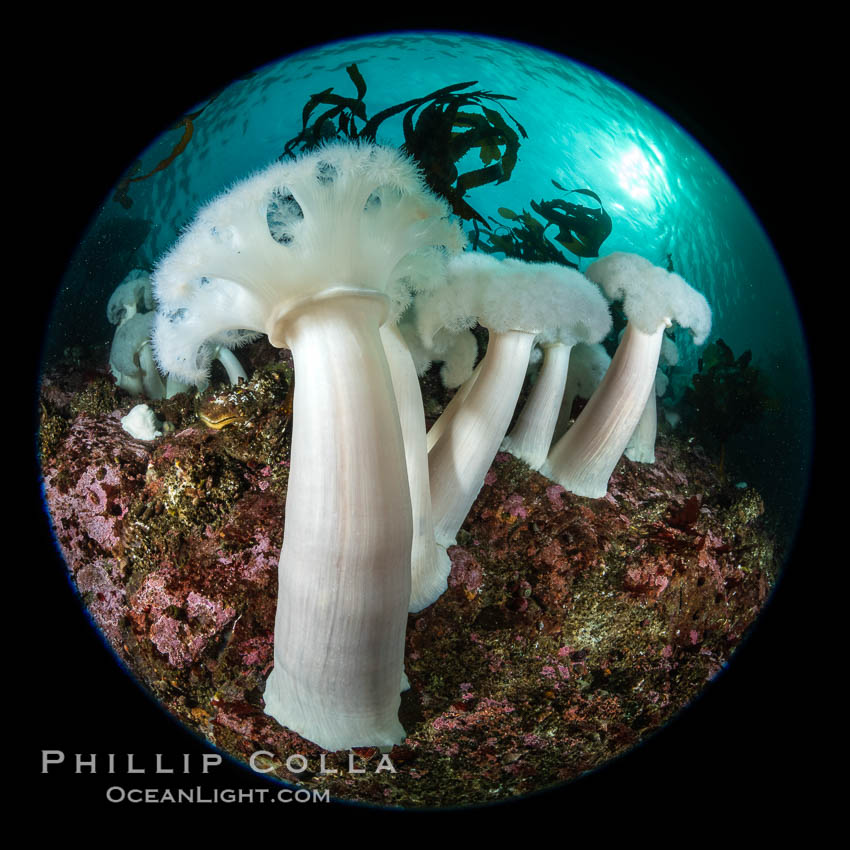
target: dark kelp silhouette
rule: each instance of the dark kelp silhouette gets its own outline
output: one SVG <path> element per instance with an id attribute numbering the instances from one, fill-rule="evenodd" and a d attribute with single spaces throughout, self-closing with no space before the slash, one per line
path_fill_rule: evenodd
<path id="1" fill-rule="evenodd" d="M 287 142 L 279 159 L 296 157 L 300 153 L 309 152 L 324 142 L 342 137 L 351 139 L 366 138 L 357 127 L 356 118 L 367 124 L 366 106 L 363 99 L 366 93 L 366 84 L 355 63 L 346 67 L 346 72 L 355 86 L 357 97 L 345 97 L 334 93 L 332 87 L 312 95 L 302 109 L 302 131 Z M 330 107 L 313 118 L 313 114 L 320 105 Z"/>
<path id="2" fill-rule="evenodd" d="M 503 253 L 505 256 L 529 262 L 552 262 L 577 268 L 577 264 L 568 260 L 563 254 L 545 235 L 545 226 L 525 209 L 519 214 L 506 207 L 499 207 L 498 214 L 513 223 L 509 227 L 490 217 L 497 229 L 483 235 L 475 225 L 470 240 L 473 249 L 489 253 Z"/>
<path id="3" fill-rule="evenodd" d="M 685 406 L 684 414 L 689 428 L 705 445 L 719 449 L 722 469 L 725 453 L 725 447 L 730 438 L 748 426 L 758 423 L 766 413 L 777 410 L 777 401 L 768 392 L 764 375 L 759 369 L 751 365 L 752 353 L 748 350 L 736 359 L 732 351 L 721 338 L 707 346 L 698 362 L 698 372 L 694 374 L 684 396 Z"/>
<path id="4" fill-rule="evenodd" d="M 552 184 L 562 192 L 580 194 L 591 198 L 599 204 L 600 208 L 596 209 L 558 199 L 550 201 L 530 202 L 531 208 L 547 222 L 546 228 L 552 225 L 558 228 L 558 233 L 552 238 L 569 251 L 579 257 L 586 258 L 598 257 L 599 248 L 612 231 L 612 221 L 605 209 L 599 196 L 589 188 L 566 190 L 553 179 Z"/>
<path id="5" fill-rule="evenodd" d="M 449 202 L 454 213 L 464 220 L 473 220 L 489 229 L 486 220 L 463 199 L 469 189 L 489 183 L 502 183 L 509 179 L 516 164 L 520 137 L 527 138 L 525 129 L 507 110 L 500 101 L 516 99 L 512 96 L 483 91 L 460 91 L 475 85 L 475 81 L 456 83 L 425 95 L 385 109 L 368 119 L 365 102 L 366 84 L 356 65 L 352 64 L 345 69 L 355 87 L 356 97 L 345 97 L 335 93 L 332 87 L 311 96 L 302 111 L 302 131 L 286 143 L 281 157 L 293 157 L 331 139 L 343 138 L 375 142 L 379 126 L 390 118 L 403 113 L 402 127 L 404 138 L 402 148 L 418 162 L 430 188 Z M 483 167 L 460 173 L 457 165 L 464 156 L 476 148 Z M 314 115 L 321 106 L 328 108 Z M 509 126 L 505 115 L 516 128 Z"/>
<path id="6" fill-rule="evenodd" d="M 339 95 L 332 87 L 311 95 L 301 111 L 302 131 L 285 143 L 280 159 L 293 158 L 328 141 L 342 138 L 375 143 L 378 130 L 385 121 L 402 113 L 403 150 L 418 162 L 431 189 L 449 202 L 455 215 L 473 223 L 473 248 L 531 261 L 554 262 L 576 267 L 546 235 L 547 228 L 556 227 L 555 242 L 577 257 L 595 257 L 613 225 L 598 195 L 589 189 L 566 190 L 553 179 L 552 184 L 562 192 L 582 194 L 599 203 L 598 209 L 557 199 L 530 202 L 531 209 L 543 219 L 543 223 L 525 210 L 519 215 L 504 207 L 498 213 L 514 223 L 508 227 L 491 218 L 499 230 L 490 233 L 491 225 L 464 197 L 468 190 L 491 183 L 500 184 L 510 179 L 517 162 L 521 138 L 528 138 L 524 128 L 502 103 L 515 97 L 483 90 L 467 91 L 476 81 L 459 82 L 384 109 L 369 118 L 365 101 L 367 83 L 355 63 L 345 70 L 354 88 L 354 96 Z M 136 161 L 119 182 L 112 198 L 127 209 L 133 204 L 129 192 L 131 184 L 148 179 L 168 167 L 188 146 L 194 134 L 194 123 L 217 96 L 217 92 L 198 110 L 181 118 L 173 128 L 183 132 L 168 155 L 143 175 L 141 161 Z M 475 150 L 482 166 L 461 172 L 457 164 Z M 481 238 L 481 227 L 488 231 L 487 238 Z"/>
<path id="7" fill-rule="evenodd" d="M 567 202 L 561 199 L 530 201 L 531 209 L 544 220 L 545 225 L 524 209 L 520 214 L 501 206 L 497 213 L 514 224 L 506 226 L 491 218 L 502 231 L 489 234 L 483 239 L 476 227 L 472 240 L 474 248 L 490 253 L 501 252 L 507 256 L 533 262 L 555 262 L 577 268 L 577 264 L 568 260 L 546 235 L 546 230 L 553 225 L 559 230 L 553 239 L 572 254 L 582 258 L 597 257 L 602 243 L 612 232 L 612 221 L 597 194 L 589 189 L 566 190 L 552 179 L 553 186 L 568 194 L 577 193 L 591 198 L 599 204 L 598 209 Z"/>

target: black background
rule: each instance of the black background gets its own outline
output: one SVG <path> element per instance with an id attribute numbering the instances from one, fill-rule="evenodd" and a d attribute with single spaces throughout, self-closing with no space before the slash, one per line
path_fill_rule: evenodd
<path id="1" fill-rule="evenodd" d="M 11 34 L 27 49 L 8 84 L 21 106 L 10 107 L 8 179 L 20 181 L 21 246 L 31 242 L 25 273 L 25 302 L 40 312 L 35 331 L 17 344 L 30 350 L 23 390 L 33 400 L 41 335 L 54 291 L 71 253 L 95 210 L 139 151 L 187 109 L 243 73 L 301 47 L 351 35 L 389 29 L 436 28 L 435 18 L 347 22 L 316 7 L 320 26 L 305 21 L 309 9 L 268 8 L 239 16 L 233 7 L 219 25 L 197 28 L 179 20 L 179 12 L 139 8 L 134 18 L 79 12 L 52 21 L 50 37 L 36 21 Z M 564 838 L 589 826 L 603 835 L 620 823 L 649 838 L 686 819 L 682 841 L 726 832 L 732 822 L 752 826 L 818 817 L 821 808 L 812 791 L 822 761 L 834 751 L 833 728 L 820 720 L 817 659 L 823 648 L 814 621 L 813 574 L 822 555 L 813 527 L 817 516 L 811 507 L 789 568 L 751 639 L 738 652 L 728 672 L 662 734 L 605 769 L 561 789 L 488 811 L 487 816 L 530 826 L 549 821 Z M 821 166 L 810 130 L 819 123 L 819 71 L 805 26 L 760 22 L 749 25 L 716 11 L 697 20 L 649 10 L 627 21 L 605 7 L 580 15 L 564 6 L 555 13 L 502 11 L 498 26 L 484 7 L 460 18 L 438 15 L 443 27 L 513 37 L 566 54 L 623 81 L 673 116 L 713 154 L 751 203 L 774 242 L 794 288 L 811 340 L 815 302 L 807 273 L 817 212 L 801 217 L 795 191 Z M 15 772 L 23 777 L 18 789 L 57 815 L 99 818 L 105 813 L 136 819 L 163 816 L 165 806 L 111 805 L 103 795 L 111 784 L 182 787 L 273 787 L 227 761 L 204 780 L 194 754 L 192 776 L 167 779 L 74 775 L 68 765 L 40 774 L 41 749 L 62 749 L 71 762 L 75 753 L 135 753 L 149 766 L 152 754 L 202 753 L 206 747 L 167 717 L 120 669 L 86 619 L 67 582 L 40 507 L 33 443 L 36 410 L 30 401 L 23 472 L 24 489 L 8 528 L 15 547 L 6 565 L 20 586 L 13 591 L 15 616 L 8 633 L 6 699 L 14 717 L 6 732 L 23 748 Z M 327 824 L 330 819 L 378 828 L 425 815 L 384 813 L 338 805 L 288 807 L 272 814 L 290 824 Z M 180 817 L 205 817 L 213 807 L 176 807 Z M 244 818 L 264 816 L 261 807 L 231 806 Z"/>

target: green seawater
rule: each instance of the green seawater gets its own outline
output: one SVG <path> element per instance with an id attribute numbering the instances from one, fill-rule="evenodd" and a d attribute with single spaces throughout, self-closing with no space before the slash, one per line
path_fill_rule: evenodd
<path id="1" fill-rule="evenodd" d="M 454 34 L 407 33 L 360 38 L 311 49 L 269 65 L 233 83 L 208 103 L 186 104 L 187 115 L 201 110 L 186 148 L 152 177 L 129 184 L 130 207 L 108 200 L 82 244 L 60 290 L 45 350 L 50 354 L 70 345 L 109 341 L 112 333 L 103 309 L 112 290 L 132 267 L 151 267 L 203 204 L 235 182 L 279 157 L 286 142 L 301 130 L 301 110 L 312 94 L 329 88 L 346 97 L 356 96 L 345 67 L 355 63 L 366 82 L 369 115 L 457 82 L 475 81 L 474 88 L 514 96 L 505 105 L 527 133 L 509 181 L 472 188 L 464 198 L 486 217 L 499 218 L 498 209 L 529 210 L 529 201 L 565 197 L 553 188 L 553 180 L 565 188 L 589 188 L 599 196 L 614 225 L 600 252 L 631 251 L 673 268 L 706 296 L 715 314 L 709 342 L 722 338 L 737 356 L 748 350 L 769 385 L 774 405 L 756 424 L 742 429 L 727 445 L 725 463 L 734 480 L 759 488 L 791 540 L 805 500 L 813 440 L 812 391 L 806 342 L 790 286 L 771 243 L 748 204 L 712 157 L 684 130 L 653 105 L 614 80 L 567 58 L 514 42 Z M 169 128 L 142 153 L 137 174 L 146 174 L 172 156 L 186 128 Z M 680 395 L 697 366 L 701 351 L 684 342 L 672 392 Z M 383 123 L 377 141 L 397 145 L 403 141 L 401 115 Z M 461 171 L 482 167 L 476 150 L 458 165 Z M 92 320 L 74 321 L 82 303 Z M 582 270 L 591 260 L 579 259 Z"/>

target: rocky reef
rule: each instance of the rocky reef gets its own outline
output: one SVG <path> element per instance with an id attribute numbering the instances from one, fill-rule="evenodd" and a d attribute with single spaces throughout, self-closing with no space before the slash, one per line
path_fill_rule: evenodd
<path id="1" fill-rule="evenodd" d="M 753 488 L 734 486 L 695 442 L 661 431 L 653 466 L 620 460 L 603 500 L 574 496 L 506 453 L 498 454 L 454 547 L 448 591 L 433 605 L 409 619 L 405 663 L 410 689 L 402 695 L 400 718 L 409 736 L 388 754 L 395 771 L 384 768 L 376 749 L 326 754 L 263 713 L 262 692 L 272 661 L 278 559 L 285 517 L 293 372 L 291 363 L 263 340 L 244 350 L 251 381 L 231 388 L 220 376 L 202 396 L 186 393 L 150 404 L 164 425 L 164 436 L 149 442 L 133 439 L 119 421 L 135 403 L 92 358 L 66 359 L 47 370 L 42 381 L 40 445 L 46 498 L 59 544 L 80 595 L 114 651 L 162 705 L 188 727 L 240 760 L 263 749 L 258 767 L 280 780 L 329 791 L 331 797 L 400 808 L 469 805 L 510 798 L 575 778 L 634 746 L 687 705 L 724 666 L 764 605 L 776 578 L 777 560 L 761 497 Z M 448 398 L 434 373 L 423 381 L 426 414 L 435 418 Z"/>

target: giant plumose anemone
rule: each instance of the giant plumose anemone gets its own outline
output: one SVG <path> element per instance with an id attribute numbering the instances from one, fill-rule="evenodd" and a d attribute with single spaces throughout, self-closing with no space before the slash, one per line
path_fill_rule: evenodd
<path id="1" fill-rule="evenodd" d="M 274 667 L 265 690 L 266 712 L 325 749 L 396 744 L 405 736 L 397 717 L 403 678 L 403 644 L 410 594 L 414 520 L 402 429 L 394 385 L 408 380 L 401 370 L 391 371 L 380 326 L 395 323 L 415 292 L 440 285 L 439 266 L 429 260 L 459 248 L 463 240 L 444 203 L 428 190 L 413 163 L 392 149 L 371 145 L 332 144 L 294 161 L 274 164 L 208 204 L 157 268 L 153 284 L 159 307 L 154 343 L 161 368 L 191 382 L 206 376 L 212 344 L 236 343 L 243 333 L 266 333 L 273 345 L 292 350 L 296 375 L 290 473 L 283 546 L 281 550 Z M 402 348 L 400 335 L 385 340 Z"/>

